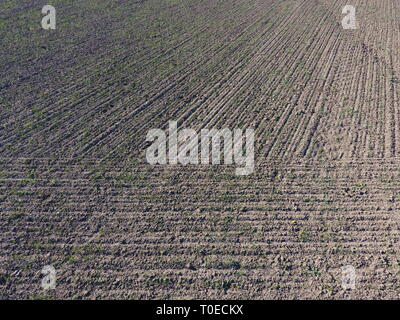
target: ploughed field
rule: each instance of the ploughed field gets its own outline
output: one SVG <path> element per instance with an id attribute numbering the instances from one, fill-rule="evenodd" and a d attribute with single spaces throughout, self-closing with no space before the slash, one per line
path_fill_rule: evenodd
<path id="1" fill-rule="evenodd" d="M 42 1 L 21 0 L 0 3 L 0 67 L 0 298 L 50 299 L 67 298 L 175 299 L 179 298 L 218 299 L 297 299 L 400 298 L 399 218 L 400 214 L 400 111 L 398 91 L 400 80 L 400 3 L 395 0 L 351 0 L 357 11 L 358 30 L 344 30 L 341 25 L 343 7 L 350 2 L 339 0 L 187 0 L 51 1 L 57 12 L 57 30 L 43 30 L 40 26 Z M 236 165 L 149 165 L 146 161 L 146 135 L 151 128 L 166 129 L 170 120 L 178 121 L 179 128 L 244 128 L 255 128 L 255 166 L 253 175 L 235 176 Z M 56 290 L 43 291 L 41 268 L 52 264 L 58 273 Z M 351 265 L 358 271 L 355 290 L 343 290 L 341 267 Z"/>

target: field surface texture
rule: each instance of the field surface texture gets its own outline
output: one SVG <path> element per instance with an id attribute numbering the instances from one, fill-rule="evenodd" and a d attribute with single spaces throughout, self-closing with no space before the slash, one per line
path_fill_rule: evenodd
<path id="1" fill-rule="evenodd" d="M 398 299 L 400 295 L 400 105 L 398 88 L 400 81 L 400 1 L 396 0 L 246 0 L 179 0 L 51 1 L 57 12 L 57 30 L 44 30 L 41 26 L 43 0 L 4 1 L 0 3 L 0 299 Z M 235 165 L 151 165 L 146 162 L 146 134 L 153 128 L 167 129 L 169 120 L 177 120 L 180 128 L 196 129 L 255 128 L 255 172 L 247 176 L 235 176 Z M 45 291 L 41 288 L 43 266 L 53 265 L 57 273 L 57 289 Z M 356 7 L 357 30 L 342 29 L 342 9 L 347 3 Z M 342 266 L 353 265 L 357 275 L 355 290 L 342 289 Z"/>

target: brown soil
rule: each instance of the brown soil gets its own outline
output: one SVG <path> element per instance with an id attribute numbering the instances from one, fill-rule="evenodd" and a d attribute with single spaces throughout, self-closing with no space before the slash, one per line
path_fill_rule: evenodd
<path id="1" fill-rule="evenodd" d="M 17 7 L 0 6 L 9 23 L 0 26 L 5 35 L 0 51 L 0 64 L 3 68 L 0 84 L 0 299 L 82 298 L 161 299 L 398 299 L 399 293 L 400 132 L 399 73 L 400 2 L 396 0 L 354 0 L 359 30 L 345 30 L 341 27 L 342 7 L 348 3 L 342 0 L 192 0 L 96 1 L 53 1 L 58 13 L 57 30 L 41 30 L 41 2 L 22 0 Z M 146 135 L 151 128 L 166 128 L 169 120 L 178 120 L 180 128 L 256 128 L 256 167 L 253 175 L 242 177 L 234 176 L 234 166 L 152 166 L 145 163 Z M 51 264 L 57 269 L 57 289 L 45 292 L 41 287 L 42 267 Z M 341 288 L 341 266 L 352 265 L 358 270 L 355 290 Z"/>

